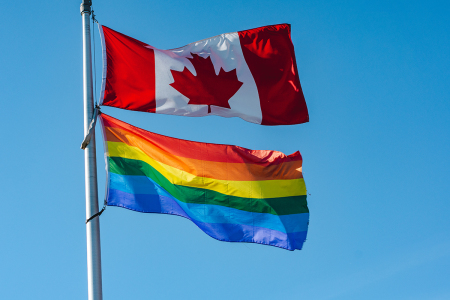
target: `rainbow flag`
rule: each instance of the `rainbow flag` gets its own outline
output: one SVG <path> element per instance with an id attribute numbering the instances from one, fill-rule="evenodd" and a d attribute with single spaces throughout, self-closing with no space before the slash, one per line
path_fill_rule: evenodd
<path id="1" fill-rule="evenodd" d="M 288 156 L 276 151 L 251 150 L 236 146 L 195 142 L 163 136 L 130 125 L 105 114 L 100 114 L 107 160 L 107 194 L 106 198 L 108 206 L 117 206 L 140 212 L 172 214 L 184 217 L 192 221 L 202 230 L 215 239 L 231 242 L 249 242 L 270 245 L 290 250 L 301 249 L 307 234 L 309 215 L 306 198 L 306 189 L 302 173 L 302 157 L 298 151 Z"/>

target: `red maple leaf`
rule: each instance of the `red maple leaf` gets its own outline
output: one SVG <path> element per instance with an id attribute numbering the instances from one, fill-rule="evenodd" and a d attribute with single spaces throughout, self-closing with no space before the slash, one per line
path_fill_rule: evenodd
<path id="1" fill-rule="evenodd" d="M 171 70 L 175 82 L 170 85 L 189 99 L 188 104 L 199 105 L 208 105 L 208 113 L 211 112 L 211 105 L 227 108 L 230 108 L 228 101 L 239 89 L 244 84 L 237 79 L 236 69 L 226 72 L 221 68 L 218 75 L 216 75 L 213 64 L 210 57 L 203 58 L 196 54 L 191 54 L 193 58 L 188 58 L 191 62 L 196 70 L 197 76 L 195 76 L 185 67 L 182 72 Z"/>

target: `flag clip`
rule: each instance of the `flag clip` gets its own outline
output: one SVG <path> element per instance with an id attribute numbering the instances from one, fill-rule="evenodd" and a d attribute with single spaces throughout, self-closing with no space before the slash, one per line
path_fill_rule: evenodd
<path id="1" fill-rule="evenodd" d="M 107 205 L 107 203 L 106 199 L 105 199 L 103 208 L 101 209 L 102 210 L 93 215 L 89 218 L 87 219 L 85 223 L 87 224 L 90 221 L 95 218 L 100 216 L 105 210 Z"/>
<path id="2" fill-rule="evenodd" d="M 88 132 L 83 141 L 80 148 L 83 150 L 87 147 L 90 142 L 92 136 L 94 132 L 97 119 L 97 116 L 102 113 L 100 111 L 100 106 L 96 105 L 98 106 L 95 106 L 92 120 L 89 127 Z"/>

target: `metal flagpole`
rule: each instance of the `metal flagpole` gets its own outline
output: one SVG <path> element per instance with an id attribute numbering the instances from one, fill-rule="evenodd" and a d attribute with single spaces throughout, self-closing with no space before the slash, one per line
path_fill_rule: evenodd
<path id="1" fill-rule="evenodd" d="M 82 18 L 83 36 L 83 87 L 84 109 L 84 132 L 86 136 L 92 119 L 94 110 L 93 89 L 91 51 L 90 17 L 92 0 L 83 0 L 80 9 Z M 102 300 L 102 284 L 101 261 L 100 234 L 99 219 L 98 217 L 91 220 L 86 224 L 87 244 L 87 260 L 88 282 L 88 300 Z M 98 202 L 97 172 L 96 159 L 96 155 L 95 132 L 85 150 L 85 184 L 86 206 L 86 219 L 94 215 L 99 211 Z"/>

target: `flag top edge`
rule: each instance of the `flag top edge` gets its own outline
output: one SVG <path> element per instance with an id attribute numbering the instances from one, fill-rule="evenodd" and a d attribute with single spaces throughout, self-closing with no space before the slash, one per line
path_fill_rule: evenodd
<path id="1" fill-rule="evenodd" d="M 250 29 L 237 31 L 220 34 L 207 38 L 202 39 L 195 42 L 189 43 L 183 46 L 175 48 L 169 49 L 166 50 L 175 50 L 183 48 L 189 45 L 195 44 L 198 43 L 224 35 L 236 33 L 251 31 L 258 31 L 256 32 L 262 31 L 266 28 L 275 27 L 279 27 L 285 25 L 287 25 L 289 29 L 289 35 L 291 26 L 289 23 L 282 23 L 280 24 L 270 25 L 262 26 Z"/>
<path id="2" fill-rule="evenodd" d="M 130 130 L 130 129 L 140 131 L 158 136 L 164 138 L 180 141 L 193 143 L 196 144 L 207 144 L 217 146 L 234 147 L 242 151 L 255 153 L 262 152 L 271 152 L 276 155 L 278 160 L 279 158 L 282 162 L 295 161 L 300 160 L 298 161 L 303 161 L 300 151 L 296 151 L 288 155 L 280 151 L 274 150 L 254 150 L 239 146 L 235 145 L 214 143 L 209 143 L 196 141 L 192 141 L 173 137 L 167 136 L 149 131 L 132 125 L 128 123 L 115 118 L 109 115 L 103 113 L 99 116 L 102 120 L 102 125 L 106 127 L 114 127 L 104 123 L 110 123 L 111 121 L 115 123 L 120 123 L 117 125 L 121 126 L 125 125 L 124 128 Z M 104 138 L 106 141 L 106 134 Z M 257 156 L 256 153 L 252 155 Z M 271 163 L 275 163 L 273 160 Z"/>
<path id="3" fill-rule="evenodd" d="M 285 26 L 287 26 L 290 35 L 291 29 L 291 24 L 287 23 L 279 23 L 281 24 L 267 25 L 258 27 L 245 30 L 234 31 L 216 35 L 193 42 L 187 44 L 183 46 L 169 49 L 165 49 L 169 51 L 180 49 L 185 47 L 189 45 L 195 44 L 207 40 L 224 35 L 235 33 L 248 32 L 257 32 L 262 31 L 266 29 L 273 28 L 281 28 Z M 107 26 L 98 24 L 101 26 L 109 29 L 131 38 L 132 39 L 144 44 L 152 48 L 154 48 L 154 47 L 146 43 L 131 37 L 113 29 Z M 275 30 L 273 31 L 277 31 L 279 30 Z"/>

